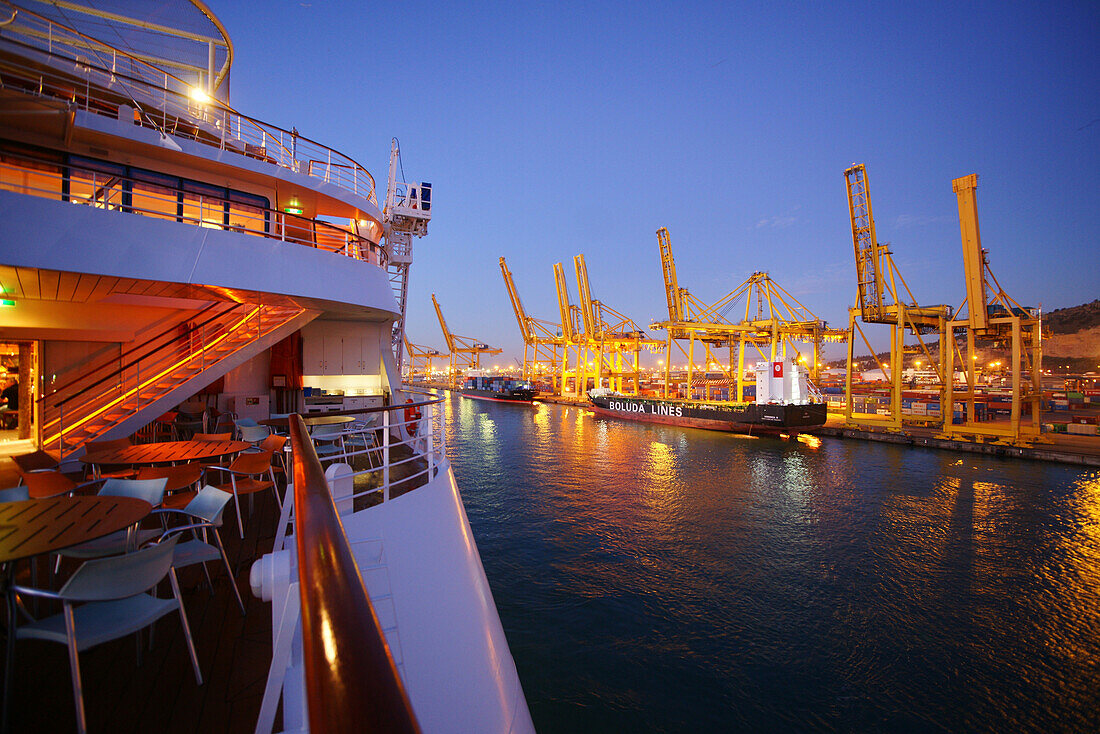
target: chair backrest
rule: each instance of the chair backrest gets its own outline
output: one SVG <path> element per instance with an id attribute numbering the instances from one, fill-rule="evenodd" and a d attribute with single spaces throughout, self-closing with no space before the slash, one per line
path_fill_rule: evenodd
<path id="1" fill-rule="evenodd" d="M 257 447 L 263 451 L 267 451 L 278 452 L 283 450 L 284 446 L 288 439 L 287 436 L 272 434 L 263 440 Z"/>
<path id="2" fill-rule="evenodd" d="M 128 436 L 123 438 L 94 441 L 89 441 L 85 442 L 84 446 L 86 453 L 91 454 L 123 448 L 134 444 Z"/>
<path id="3" fill-rule="evenodd" d="M 315 426 L 311 432 L 312 438 L 317 439 L 323 437 L 329 437 L 328 440 L 333 440 L 334 437 L 344 432 L 346 426 L 342 424 L 324 424 Z"/>
<path id="4" fill-rule="evenodd" d="M 239 428 L 245 426 L 256 426 L 259 424 L 253 419 L 247 418 L 234 419 L 234 424 Z"/>
<path id="5" fill-rule="evenodd" d="M 231 464 L 229 468 L 234 471 L 238 471 L 243 473 L 256 475 L 268 472 L 271 468 L 273 452 L 269 450 L 263 451 L 240 454 Z"/>
<path id="6" fill-rule="evenodd" d="M 182 485 L 192 484 L 198 481 L 201 476 L 204 467 L 196 463 L 189 463 L 180 465 L 161 467 L 146 467 L 139 469 L 136 479 L 140 480 L 165 478 L 174 488 Z"/>
<path id="7" fill-rule="evenodd" d="M 39 499 L 55 496 L 73 491 L 77 487 L 76 482 L 57 470 L 34 471 L 23 475 L 23 480 L 27 487 L 30 498 Z"/>
<path id="8" fill-rule="evenodd" d="M 29 454 L 17 455 L 11 457 L 15 464 L 20 474 L 47 469 L 54 469 L 58 467 L 58 461 L 52 456 L 46 452 L 41 450 L 37 450 Z"/>
<path id="9" fill-rule="evenodd" d="M 226 432 L 224 433 L 197 433 L 192 435 L 192 440 L 199 441 L 230 441 L 232 437 L 232 432 Z"/>
<path id="10" fill-rule="evenodd" d="M 99 496 L 133 497 L 145 500 L 154 506 L 160 505 L 163 500 L 164 493 L 168 478 L 136 479 L 119 479 L 111 478 L 106 481 L 98 493 Z"/>
<path id="11" fill-rule="evenodd" d="M 12 488 L 0 490 L 0 503 L 16 502 L 30 499 L 29 492 L 29 488 L 25 485 Z"/>
<path id="12" fill-rule="evenodd" d="M 232 498 L 232 494 L 206 484 L 198 493 L 183 509 L 184 512 L 216 525 L 220 524 L 222 514 L 227 504 Z"/>
<path id="13" fill-rule="evenodd" d="M 239 426 L 240 436 L 241 440 L 255 443 L 261 441 L 271 434 L 268 427 L 256 425 L 252 426 Z"/>
<path id="14" fill-rule="evenodd" d="M 164 578 L 172 564 L 177 537 L 173 536 L 156 545 L 150 546 L 128 554 L 86 561 L 59 590 L 60 598 L 70 601 L 102 601 L 127 598 L 146 591 L 155 586 Z"/>

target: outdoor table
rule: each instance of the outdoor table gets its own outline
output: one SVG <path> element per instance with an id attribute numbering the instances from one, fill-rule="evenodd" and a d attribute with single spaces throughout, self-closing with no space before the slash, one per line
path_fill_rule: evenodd
<path id="1" fill-rule="evenodd" d="M 313 427 L 323 425 L 332 425 L 347 424 L 355 421 L 356 417 L 349 415 L 331 415 L 324 414 L 312 416 L 302 416 L 304 422 L 307 427 Z M 289 430 L 289 417 L 271 418 L 259 421 L 259 425 Z"/>
<path id="2" fill-rule="evenodd" d="M 105 536 L 133 525 L 149 514 L 152 508 L 147 501 L 129 497 L 62 497 L 0 504 L 0 564 L 6 564 L 6 572 L 1 575 L 9 620 L 16 619 L 16 596 L 13 590 L 15 561 L 59 550 Z M 10 681 L 13 672 L 15 636 L 9 628 L 6 656 L 6 680 Z M 3 729 L 7 729 L 10 701 L 9 692 L 6 687 L 3 696 Z"/>
<path id="3" fill-rule="evenodd" d="M 220 459 L 231 456 L 251 447 L 252 443 L 241 441 L 176 441 L 167 442 L 131 445 L 116 449 L 87 454 L 80 459 L 82 463 L 99 465 L 146 466 L 160 466 L 193 461 Z"/>

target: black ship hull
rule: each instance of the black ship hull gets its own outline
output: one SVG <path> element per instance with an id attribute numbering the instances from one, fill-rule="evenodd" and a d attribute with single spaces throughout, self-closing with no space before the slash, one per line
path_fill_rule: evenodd
<path id="1" fill-rule="evenodd" d="M 501 391 L 497 391 L 484 389 L 466 388 L 461 388 L 459 391 L 461 395 L 468 398 L 501 402 L 522 403 L 531 403 L 534 399 L 536 395 L 536 390 L 518 388 Z"/>
<path id="2" fill-rule="evenodd" d="M 796 405 L 762 404 L 725 404 L 610 395 L 590 398 L 593 411 L 598 415 L 638 421 L 740 433 L 778 433 L 807 432 L 825 423 L 827 416 L 827 406 L 823 403 Z"/>

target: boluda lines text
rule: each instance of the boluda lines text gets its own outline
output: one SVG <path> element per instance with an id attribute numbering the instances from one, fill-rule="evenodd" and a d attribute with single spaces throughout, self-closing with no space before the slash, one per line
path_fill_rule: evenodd
<path id="1" fill-rule="evenodd" d="M 682 406 L 678 405 L 656 404 L 631 403 L 611 400 L 608 404 L 609 409 L 615 411 L 633 413 L 647 413 L 656 415 L 682 417 Z"/>

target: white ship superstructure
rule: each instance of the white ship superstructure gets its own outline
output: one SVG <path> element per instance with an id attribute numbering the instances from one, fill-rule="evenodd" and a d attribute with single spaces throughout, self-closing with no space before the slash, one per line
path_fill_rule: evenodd
<path id="1" fill-rule="evenodd" d="M 251 118 L 230 106 L 231 41 L 219 21 L 200 2 L 176 4 L 148 19 L 150 6 L 140 2 L 0 4 L 0 341 L 27 344 L 33 359 L 21 368 L 33 381 L 29 434 L 37 446 L 66 460 L 81 456 L 85 441 L 129 436 L 198 394 L 208 406 L 238 413 L 380 410 L 378 459 L 386 464 L 384 485 L 371 490 L 386 500 L 368 509 L 350 500 L 337 505 L 415 712 L 425 731 L 530 731 L 529 714 L 443 446 L 442 414 L 431 405 L 415 442 L 399 422 L 407 396 L 401 381 L 404 307 L 414 238 L 424 235 L 431 217 L 431 185 L 397 181 L 393 144 L 386 192 L 357 161 L 300 133 Z M 412 490 L 390 491 L 390 441 L 405 445 L 426 468 Z M 282 599 L 298 586 L 291 572 L 267 578 L 266 597 Z M 296 342 L 301 374 L 279 374 L 282 347 Z M 272 674 L 293 692 L 298 671 L 289 663 Z M 308 705 L 287 693 L 283 717 Z M 293 572 L 294 552 L 287 551 L 278 563 Z M 287 621 L 274 609 L 276 635 Z"/>

